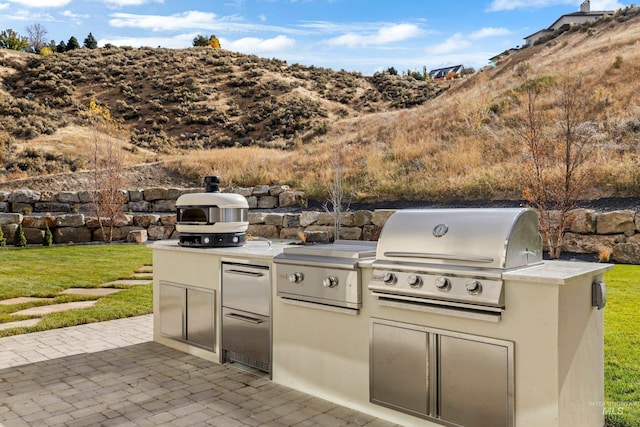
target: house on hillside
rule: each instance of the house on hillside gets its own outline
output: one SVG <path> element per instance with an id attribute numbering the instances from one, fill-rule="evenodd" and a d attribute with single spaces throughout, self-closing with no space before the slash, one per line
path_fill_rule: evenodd
<path id="1" fill-rule="evenodd" d="M 556 31 L 566 26 L 577 25 L 587 22 L 596 20 L 606 15 L 610 15 L 614 13 L 614 11 L 590 11 L 590 0 L 585 0 L 580 6 L 580 11 L 563 15 L 556 20 L 550 27 L 543 29 L 524 38 L 526 45 L 532 45 L 541 38 L 551 34 Z"/>
<path id="2" fill-rule="evenodd" d="M 464 65 L 454 65 L 456 66 L 451 66 L 443 68 L 431 70 L 428 74 L 429 79 L 434 80 L 449 80 L 461 77 L 463 73 L 464 69 Z"/>

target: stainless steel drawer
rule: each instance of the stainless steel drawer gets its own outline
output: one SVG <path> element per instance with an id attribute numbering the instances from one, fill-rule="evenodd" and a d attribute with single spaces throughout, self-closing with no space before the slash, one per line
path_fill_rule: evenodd
<path id="1" fill-rule="evenodd" d="M 222 280 L 223 284 L 222 291 L 222 306 L 266 316 L 270 316 L 271 287 L 269 267 L 264 267 L 252 265 L 247 265 L 231 263 L 222 263 Z"/>
<path id="2" fill-rule="evenodd" d="M 223 307 L 222 332 L 222 350 L 229 351 L 261 363 L 270 367 L 270 318 L 266 316 L 262 316 L 257 314 L 234 309 Z M 250 363 L 252 366 L 256 363 Z"/>

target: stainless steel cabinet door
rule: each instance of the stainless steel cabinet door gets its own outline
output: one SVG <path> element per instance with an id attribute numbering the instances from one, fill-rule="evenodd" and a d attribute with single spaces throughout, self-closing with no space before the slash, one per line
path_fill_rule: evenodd
<path id="1" fill-rule="evenodd" d="M 513 393 L 510 373 L 510 347 L 506 344 L 492 344 L 469 339 L 439 335 L 439 367 L 438 371 L 439 381 L 439 415 L 444 420 L 468 427 L 504 427 L 512 425 L 511 407 L 513 400 L 509 397 Z"/>
<path id="2" fill-rule="evenodd" d="M 428 374 L 429 370 L 428 334 L 423 330 L 388 325 L 374 322 L 371 326 L 370 373 L 370 398 L 372 402 L 424 416 L 429 414 Z"/>
<path id="3" fill-rule="evenodd" d="M 185 313 L 184 309 L 186 301 L 186 292 L 184 286 L 177 286 L 161 282 L 159 286 L 159 303 L 160 331 L 162 335 L 175 339 L 181 340 L 185 339 Z"/>
<path id="4" fill-rule="evenodd" d="M 187 341 L 210 350 L 214 350 L 215 340 L 215 300 L 213 291 L 203 291 L 190 288 L 187 291 L 187 296 L 186 337 Z"/>

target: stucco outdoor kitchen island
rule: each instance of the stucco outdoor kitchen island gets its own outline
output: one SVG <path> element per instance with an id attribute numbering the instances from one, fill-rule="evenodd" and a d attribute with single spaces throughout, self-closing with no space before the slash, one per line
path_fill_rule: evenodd
<path id="1" fill-rule="evenodd" d="M 356 307 L 339 307 L 321 303 L 301 302 L 277 295 L 278 266 L 273 260 L 293 243 L 257 241 L 239 247 L 219 248 L 193 248 L 180 246 L 175 240 L 152 243 L 154 272 L 154 341 L 214 362 L 247 365 L 278 383 L 404 426 L 464 425 L 469 426 L 603 426 L 604 379 L 603 374 L 603 274 L 611 265 L 556 261 L 547 261 L 501 273 L 505 308 L 490 314 L 431 306 L 412 302 L 388 301 L 368 289 L 368 284 L 379 281 L 372 257 L 358 260 L 360 301 Z M 264 286 L 268 286 L 268 308 L 260 313 L 226 311 L 225 292 L 248 291 L 257 283 L 256 295 L 264 295 Z M 243 336 L 232 336 L 246 332 L 244 339 L 268 346 L 267 355 L 260 349 L 242 347 Z M 286 273 L 289 283 L 304 282 L 301 277 Z M 330 279 L 323 284 L 328 288 L 335 285 Z M 262 331 L 250 329 L 262 324 Z M 238 279 L 227 278 L 238 272 Z"/>

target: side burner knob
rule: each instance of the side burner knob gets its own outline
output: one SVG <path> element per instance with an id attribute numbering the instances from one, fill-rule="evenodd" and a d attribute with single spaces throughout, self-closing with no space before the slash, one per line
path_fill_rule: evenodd
<path id="1" fill-rule="evenodd" d="M 329 276 L 323 280 L 323 286 L 329 288 L 333 288 L 338 285 L 338 278 L 337 278 L 334 276 Z"/>
<path id="2" fill-rule="evenodd" d="M 387 285 L 393 285 L 397 282 L 397 278 L 395 274 L 390 272 L 386 272 L 381 280 Z"/>
<path id="3" fill-rule="evenodd" d="M 435 284 L 438 289 L 442 291 L 446 291 L 450 290 L 451 286 L 451 283 L 449 279 L 445 277 L 439 277 L 435 279 Z"/>
<path id="4" fill-rule="evenodd" d="M 482 289 L 481 283 L 477 280 L 470 280 L 466 282 L 466 288 L 469 294 L 475 295 L 481 293 Z"/>
<path id="5" fill-rule="evenodd" d="M 304 278 L 304 274 L 301 272 L 295 272 L 291 274 L 288 277 L 289 282 L 294 283 L 292 284 L 297 284 L 302 282 Z"/>
<path id="6" fill-rule="evenodd" d="M 412 274 L 407 277 L 407 282 L 410 286 L 414 288 L 418 288 L 422 287 L 423 283 L 422 278 L 418 275 Z"/>

